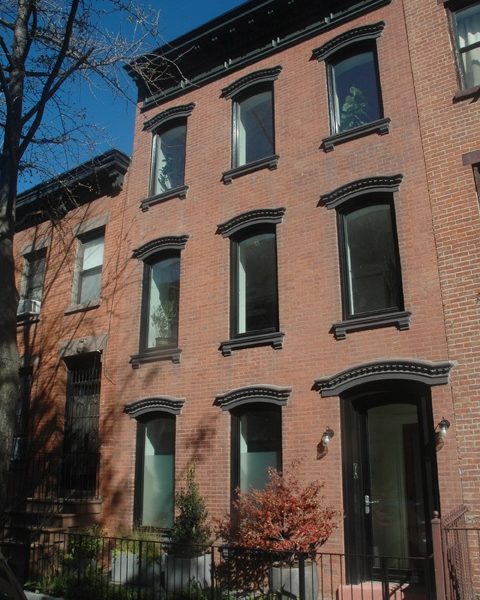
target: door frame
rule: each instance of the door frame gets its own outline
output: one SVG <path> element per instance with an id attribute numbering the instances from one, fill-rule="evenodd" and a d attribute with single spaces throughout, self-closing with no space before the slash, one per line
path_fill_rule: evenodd
<path id="1" fill-rule="evenodd" d="M 433 514 L 433 510 L 440 510 L 439 493 L 431 396 L 430 386 L 412 381 L 384 380 L 379 382 L 354 387 L 341 395 L 342 449 L 343 490 L 345 522 L 344 528 L 347 575 L 349 583 L 359 583 L 372 577 L 372 570 L 367 561 L 368 549 L 368 536 L 364 512 L 364 489 L 366 477 L 365 466 L 362 462 L 363 452 L 362 428 L 361 424 L 363 416 L 358 407 L 366 408 L 392 403 L 411 404 L 417 406 L 419 419 L 418 428 L 420 440 L 426 518 L 427 548 L 427 555 L 431 554 L 432 544 L 430 522 L 428 516 Z"/>

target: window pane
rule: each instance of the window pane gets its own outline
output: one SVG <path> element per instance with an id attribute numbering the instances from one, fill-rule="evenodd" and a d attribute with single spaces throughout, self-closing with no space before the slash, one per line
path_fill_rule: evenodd
<path id="1" fill-rule="evenodd" d="M 402 298 L 400 275 L 392 211 L 390 204 L 378 204 L 361 208 L 344 215 L 345 254 L 347 293 L 348 316 L 391 308 L 401 310 Z"/>
<path id="2" fill-rule="evenodd" d="M 381 111 L 374 50 L 369 50 L 348 57 L 332 64 L 333 98 L 335 123 L 333 125 L 333 131 L 338 132 L 353 128 L 376 120 L 382 117 Z"/>
<path id="3" fill-rule="evenodd" d="M 82 270 L 86 270 L 97 267 L 101 267 L 103 263 L 104 239 L 103 237 L 99 237 L 88 241 L 82 242 L 83 256 Z"/>
<path id="4" fill-rule="evenodd" d="M 277 283 L 276 260 L 276 245 L 274 233 L 262 233 L 238 242 L 237 271 L 237 333 L 245 333 L 251 331 L 277 328 Z"/>
<path id="5" fill-rule="evenodd" d="M 457 41 L 461 54 L 461 59 L 464 72 L 464 84 L 467 89 L 475 86 L 480 85 L 480 47 L 476 48 L 469 48 L 474 44 L 480 42 L 480 5 L 477 4 L 458 11 L 455 14 L 457 29 Z"/>
<path id="6" fill-rule="evenodd" d="M 151 194 L 155 195 L 184 184 L 185 158 L 186 134 L 186 125 L 182 124 L 171 128 L 155 136 L 154 141 L 154 158 L 152 187 Z"/>
<path id="7" fill-rule="evenodd" d="M 100 297 L 101 283 L 101 269 L 97 268 L 86 272 L 81 273 L 79 280 L 79 286 L 78 303 L 84 303 L 101 298 Z"/>
<path id="8" fill-rule="evenodd" d="M 251 409 L 240 416 L 239 456 L 240 464 L 240 489 L 245 492 L 249 491 L 253 488 L 263 489 L 268 480 L 267 468 L 272 467 L 277 469 L 281 468 L 281 414 L 279 406 L 270 408 L 263 408 Z"/>
<path id="9" fill-rule="evenodd" d="M 179 291 L 180 267 L 180 260 L 179 256 L 164 259 L 150 266 L 149 305 L 149 314 L 147 347 L 152 348 L 158 346 L 177 346 L 178 326 Z"/>
<path id="10" fill-rule="evenodd" d="M 239 102 L 236 104 L 237 115 L 236 166 L 240 166 L 274 154 L 273 131 L 273 119 L 272 94 L 271 89 L 251 96 Z"/>
<path id="11" fill-rule="evenodd" d="M 26 284 L 24 296 L 26 298 L 41 301 L 42 297 L 44 275 L 45 269 L 45 256 L 38 256 L 34 258 L 28 259 L 25 265 L 26 273 Z"/>
<path id="12" fill-rule="evenodd" d="M 145 427 L 144 463 L 143 474 L 143 490 L 142 525 L 161 527 L 171 527 L 173 523 L 174 501 L 175 431 L 175 417 L 160 417 L 150 420 Z"/>

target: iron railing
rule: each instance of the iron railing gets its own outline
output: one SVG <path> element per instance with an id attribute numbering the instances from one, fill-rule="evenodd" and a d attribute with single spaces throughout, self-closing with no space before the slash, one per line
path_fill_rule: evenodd
<path id="1" fill-rule="evenodd" d="M 442 519 L 442 542 L 445 580 L 445 599 L 450 600 L 476 600 L 480 594 L 480 523 L 468 514 L 468 507 L 461 505 Z"/>
<path id="2" fill-rule="evenodd" d="M 320 553 L 313 558 L 303 554 L 281 553 L 216 545 L 206 548 L 175 546 L 146 534 L 132 538 L 111 537 L 78 533 L 45 532 L 33 543 L 14 544 L 7 530 L 0 544 L 12 567 L 28 588 L 56 596 L 108 600 L 151 600 L 174 596 L 183 600 L 233 599 L 319 600 L 393 600 L 406 597 L 407 590 L 417 599 L 434 600 L 436 596 L 432 584 L 432 557 L 404 558 L 369 556 L 360 557 L 371 570 L 358 582 L 350 582 L 348 572 L 350 562 L 360 558 L 338 553 Z"/>

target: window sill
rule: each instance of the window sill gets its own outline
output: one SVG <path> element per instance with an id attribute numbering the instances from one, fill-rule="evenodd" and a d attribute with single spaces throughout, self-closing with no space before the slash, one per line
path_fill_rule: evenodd
<path id="1" fill-rule="evenodd" d="M 17 318 L 17 327 L 38 323 L 40 320 L 40 315 L 37 313 L 24 313 L 20 315 L 17 315 L 16 320 Z"/>
<path id="2" fill-rule="evenodd" d="M 101 299 L 95 299 L 84 303 L 69 306 L 64 312 L 64 315 L 68 315 L 73 314 L 80 312 L 84 312 L 98 308 L 101 304 Z"/>
<path id="3" fill-rule="evenodd" d="M 385 118 L 354 128 L 334 134 L 323 139 L 320 147 L 326 152 L 333 151 L 335 146 L 350 140 L 362 137 L 373 133 L 377 133 L 380 135 L 384 135 L 390 132 L 389 131 L 391 120 L 390 118 Z"/>
<path id="4" fill-rule="evenodd" d="M 231 339 L 221 343 L 219 348 L 222 352 L 223 356 L 230 356 L 233 350 L 243 349 L 246 348 L 266 345 L 270 345 L 275 349 L 283 349 L 283 339 L 285 334 L 282 332 L 269 332 L 260 334 L 248 335 Z"/>
<path id="5" fill-rule="evenodd" d="M 335 339 L 340 340 L 346 339 L 346 334 L 349 332 L 382 327 L 393 325 L 397 326 L 399 330 L 406 330 L 410 329 L 411 312 L 407 311 L 398 311 L 389 313 L 373 315 L 365 317 L 354 318 L 333 324 L 331 330 L 334 335 Z"/>
<path id="6" fill-rule="evenodd" d="M 266 168 L 273 170 L 277 169 L 279 157 L 278 155 L 273 155 L 232 169 L 223 173 L 221 181 L 226 185 L 231 183 L 233 179 L 237 178 L 250 173 Z"/>
<path id="7" fill-rule="evenodd" d="M 456 91 L 453 97 L 453 102 L 455 103 L 464 100 L 472 98 L 473 99 L 478 99 L 480 96 L 480 85 L 472 88 L 464 89 L 460 89 Z"/>
<path id="8" fill-rule="evenodd" d="M 133 369 L 138 369 L 141 364 L 166 360 L 170 360 L 176 364 L 180 364 L 180 355 L 182 350 L 177 347 L 173 348 L 146 350 L 130 357 L 130 362 Z"/>
<path id="9" fill-rule="evenodd" d="M 141 201 L 140 207 L 143 212 L 148 211 L 150 206 L 175 198 L 185 199 L 189 188 L 186 184 L 166 191 L 161 193 L 154 196 L 150 196 Z"/>

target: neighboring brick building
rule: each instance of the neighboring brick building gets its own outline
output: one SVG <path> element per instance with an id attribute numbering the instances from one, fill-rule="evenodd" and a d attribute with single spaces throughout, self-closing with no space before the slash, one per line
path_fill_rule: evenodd
<path id="1" fill-rule="evenodd" d="M 301 480 L 324 479 L 327 500 L 344 509 L 344 518 L 325 548 L 330 551 L 391 556 L 417 556 L 431 553 L 430 517 L 435 509 L 445 513 L 464 501 L 478 504 L 474 491 L 478 478 L 475 450 L 476 345 L 477 293 L 475 286 L 478 207 L 471 165 L 477 165 L 475 103 L 452 101 L 455 72 L 445 9 L 433 0 L 339 0 L 319 3 L 308 0 L 252 0 L 159 50 L 176 65 L 162 75 L 154 95 L 148 95 L 141 82 L 132 161 L 122 191 L 110 198 L 105 187 L 92 201 L 71 206 L 54 227 L 45 222 L 23 229 L 16 238 L 18 253 L 30 256 L 34 237 L 50 241 L 39 322 L 19 325 L 20 341 L 28 338 L 30 356 L 39 358 L 32 391 L 31 430 L 53 427 L 64 456 L 96 452 L 95 413 L 75 413 L 75 402 L 99 397 L 100 468 L 63 469 L 63 489 L 101 498 L 101 520 L 111 532 L 134 524 L 167 528 L 173 519 L 173 494 L 192 460 L 212 517 L 229 510 L 235 487 L 262 486 L 266 465 L 287 466 L 299 458 Z M 100 162 L 102 173 L 125 173 L 127 160 L 114 152 L 114 164 Z M 22 289 L 34 303 L 40 279 L 26 274 Z M 366 578 L 360 563 L 348 564 L 351 581 Z M 447 438 L 441 436 L 448 423 L 453 424 Z M 103 230 L 105 251 L 102 269 L 101 248 Z"/>

